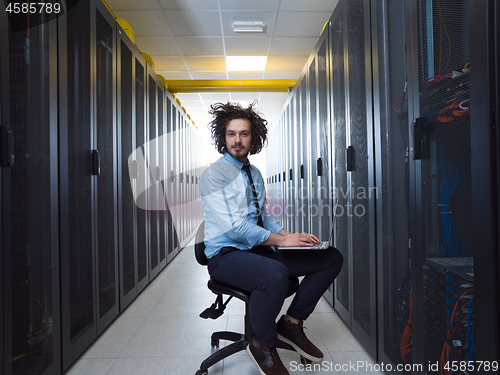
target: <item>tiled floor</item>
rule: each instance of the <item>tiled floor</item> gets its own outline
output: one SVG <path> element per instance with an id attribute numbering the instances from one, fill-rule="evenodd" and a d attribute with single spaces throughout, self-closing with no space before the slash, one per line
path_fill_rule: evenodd
<path id="1" fill-rule="evenodd" d="M 244 303 L 233 298 L 223 316 L 216 320 L 199 318 L 199 313 L 212 304 L 215 298 L 206 286 L 208 275 L 206 267 L 200 266 L 195 260 L 192 240 L 177 256 L 113 323 L 66 373 L 70 375 L 158 375 L 162 374 L 183 375 L 195 375 L 201 363 L 213 350 L 210 345 L 211 332 L 228 329 L 238 332 L 243 332 Z M 382 374 L 367 370 L 366 364 L 373 365 L 373 361 L 350 332 L 341 319 L 323 298 L 305 324 L 307 336 L 325 353 L 324 361 L 313 368 L 303 368 L 297 353 L 279 349 L 280 356 L 291 374 Z M 210 375 L 259 375 L 258 370 L 243 350 L 208 369 Z M 287 300 L 284 309 L 291 301 Z"/>

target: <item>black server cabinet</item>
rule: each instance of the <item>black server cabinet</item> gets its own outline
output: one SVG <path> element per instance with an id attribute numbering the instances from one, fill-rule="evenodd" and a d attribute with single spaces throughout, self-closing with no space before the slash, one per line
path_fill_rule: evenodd
<path id="1" fill-rule="evenodd" d="M 310 180 L 309 171 L 310 173 L 309 156 L 310 151 L 309 132 L 309 128 L 310 124 L 308 116 L 307 79 L 307 67 L 304 67 L 302 76 L 300 79 L 300 85 L 297 89 L 297 126 L 301 157 L 299 175 L 299 202 L 298 211 L 300 227 L 300 231 L 310 233 L 309 208 Z"/>
<path id="2" fill-rule="evenodd" d="M 478 240 L 480 250 L 474 260 L 475 269 L 479 270 L 475 284 L 477 297 L 475 297 L 476 315 L 475 333 L 477 338 L 475 345 L 477 361 L 500 361 L 500 333 L 499 310 L 500 288 L 499 226 L 499 208 L 500 184 L 499 175 L 500 161 L 499 157 L 500 147 L 499 125 L 500 95 L 499 55 L 500 47 L 500 7 L 496 1 L 469 2 L 469 19 L 470 23 L 469 36 L 470 55 L 471 129 L 471 167 L 474 172 L 472 179 L 473 232 Z M 481 373 L 488 374 L 485 368 Z"/>
<path id="3" fill-rule="evenodd" d="M 291 162 L 290 178 L 291 184 L 291 201 L 292 207 L 290 208 L 291 216 L 291 226 L 288 230 L 292 233 L 299 231 L 298 218 L 296 211 L 296 203 L 298 195 L 298 185 L 299 175 L 298 152 L 296 152 L 298 146 L 297 143 L 297 127 L 295 126 L 296 122 L 296 94 L 294 89 L 290 94 L 289 103 L 290 111 L 290 125 L 289 129 L 290 133 L 291 143 L 294 152 L 289 155 Z"/>
<path id="4" fill-rule="evenodd" d="M 346 30 L 346 23 L 344 19 L 344 3 L 338 4 L 330 20 L 330 55 L 332 95 L 332 115 L 334 164 L 332 166 L 333 172 L 334 190 L 338 199 L 339 210 L 334 229 L 334 246 L 342 253 L 344 260 L 342 269 L 336 279 L 335 284 L 334 299 L 335 307 L 349 327 L 351 323 L 351 289 L 350 278 L 351 260 L 348 249 L 349 243 L 348 227 L 349 223 L 345 208 L 348 202 L 347 197 L 348 188 L 346 161 L 347 140 L 346 133 L 347 129 L 346 84 L 346 71 L 344 57 L 346 46 L 345 40 Z"/>
<path id="5" fill-rule="evenodd" d="M 174 188 L 175 177 L 174 174 L 174 160 L 175 156 L 174 151 L 174 145 L 176 110 L 170 95 L 167 92 L 166 99 L 166 107 L 167 111 L 166 124 L 167 125 L 166 132 L 167 139 L 166 140 L 166 173 L 167 178 L 164 183 L 165 191 L 167 198 L 168 209 L 167 212 L 168 218 L 167 222 L 168 226 L 167 233 L 168 231 L 167 244 L 167 261 L 169 262 L 176 254 L 178 250 L 175 239 L 176 237 L 176 229 L 174 223 L 175 214 L 173 210 L 175 209 Z"/>
<path id="6" fill-rule="evenodd" d="M 336 282 L 335 306 L 355 335 L 374 358 L 376 354 L 376 323 L 375 244 L 375 207 L 376 191 L 374 185 L 373 123 L 371 113 L 372 109 L 370 35 L 370 1 L 358 0 L 346 0 L 339 3 L 331 19 L 330 45 L 332 65 L 333 116 L 335 167 L 335 190 L 339 199 L 339 217 L 336 222 L 335 237 L 335 245 L 344 254 L 344 266 Z"/>
<path id="7" fill-rule="evenodd" d="M 376 3 L 372 2 L 372 48 L 374 93 L 375 145 L 377 204 L 377 248 L 378 338 L 378 358 L 379 362 L 405 365 L 413 363 L 412 351 L 413 315 L 411 309 L 411 300 L 414 295 L 412 285 L 410 225 L 410 175 L 408 107 L 407 82 L 407 64 L 405 50 L 405 18 L 400 15 L 405 14 L 405 3 L 397 0 L 385 0 Z"/>
<path id="8" fill-rule="evenodd" d="M 59 31 L 59 57 L 61 61 L 59 74 L 60 134 L 60 207 L 61 249 L 61 291 L 63 370 L 67 368 L 109 324 L 119 312 L 117 192 L 116 85 L 115 71 L 116 65 L 116 50 L 115 21 L 101 1 L 77 3 L 61 20 Z"/>
<path id="9" fill-rule="evenodd" d="M 163 253 L 163 261 L 161 261 L 162 256 L 161 245 L 164 244 L 165 238 L 163 211 L 165 206 L 161 180 L 160 151 L 161 138 L 159 129 L 161 124 L 163 133 L 163 89 L 161 89 L 162 84 L 152 69 L 148 64 L 147 69 L 147 82 L 148 124 L 147 122 L 149 139 L 147 143 L 146 151 L 147 159 L 147 174 L 148 198 L 147 212 L 149 236 L 149 279 L 150 281 L 157 276 L 162 266 L 162 263 L 166 264 L 166 259 Z M 161 117 L 159 110 L 161 108 Z"/>
<path id="10" fill-rule="evenodd" d="M 185 166 L 186 152 L 186 143 L 185 139 L 186 123 L 183 114 L 181 106 L 179 109 L 179 151 L 177 155 L 179 159 L 179 168 L 180 176 L 179 187 L 179 191 L 180 213 L 179 211 L 181 228 L 180 235 L 181 235 L 180 240 L 181 248 L 185 247 L 186 233 L 186 170 Z"/>
<path id="11" fill-rule="evenodd" d="M 158 223 L 159 237 L 158 254 L 159 272 L 167 265 L 167 257 L 166 259 L 167 250 L 166 239 L 168 235 L 167 226 L 167 219 L 166 214 L 168 207 L 166 198 L 164 182 L 166 173 L 165 166 L 166 166 L 165 151 L 166 146 L 165 139 L 165 102 L 164 104 L 165 87 L 160 80 L 157 80 L 157 114 L 158 136 L 157 135 L 158 159 L 157 164 L 159 168 L 158 171 L 158 180 L 157 184 L 158 196 Z"/>
<path id="12" fill-rule="evenodd" d="M 467 1 L 443 1 L 435 3 L 427 1 L 414 1 L 410 8 L 412 24 L 407 30 L 418 33 L 411 40 L 409 67 L 413 73 L 410 77 L 410 99 L 411 136 L 415 208 L 413 212 L 412 230 L 419 235 L 412 239 L 412 247 L 417 251 L 413 261 L 414 268 L 413 305 L 416 318 L 414 336 L 416 344 L 413 355 L 417 363 L 440 363 L 439 368 L 429 370 L 430 375 L 442 373 L 445 362 L 473 360 L 475 313 L 474 296 L 474 277 L 475 237 L 471 231 L 472 221 L 471 179 L 475 172 L 471 168 L 471 156 L 469 103 L 470 99 L 468 64 L 469 59 L 468 20 Z M 440 34 L 448 35 L 442 43 Z"/>
<path id="13" fill-rule="evenodd" d="M 4 311 L 11 309 L 10 304 L 4 297 L 4 289 L 8 287 L 10 283 L 6 282 L 7 277 L 11 274 L 6 271 L 10 269 L 10 257 L 4 249 L 10 248 L 9 236 L 10 228 L 5 224 L 9 222 L 10 210 L 10 206 L 7 202 L 7 194 L 9 189 L 4 188 L 4 183 L 10 183 L 10 172 L 8 162 L 8 153 L 5 153 L 5 147 L 7 143 L 5 139 L 8 135 L 10 130 L 10 123 L 9 112 L 10 114 L 9 88 L 8 79 L 9 81 L 8 67 L 9 63 L 8 56 L 8 24 L 7 13 L 2 10 L 0 17 L 0 122 L 0 139 L 2 146 L 2 153 L 0 163 L 0 242 L 1 246 L 0 257 L 0 278 L 1 282 L 0 293 L 0 338 L 0 369 L 6 373 L 4 365 L 4 347 L 6 347 L 4 341 L 10 340 L 10 336 L 6 335 L 4 315 Z"/>
<path id="14" fill-rule="evenodd" d="M 411 2 L 407 12 L 409 22 L 407 37 L 412 46 L 408 56 L 408 70 L 412 72 L 409 84 L 411 88 L 409 100 L 411 156 L 414 160 L 412 174 L 414 185 L 412 219 L 412 231 L 417 234 L 411 241 L 415 254 L 412 258 L 414 333 L 413 361 L 440 364 L 426 372 L 430 374 L 446 373 L 453 361 L 460 363 L 473 363 L 480 358 L 488 362 L 498 358 L 498 320 L 490 321 L 492 316 L 498 317 L 497 296 L 491 297 L 491 290 L 496 290 L 497 286 L 490 277 L 499 271 L 493 267 L 499 248 L 491 246 L 491 231 L 495 218 L 491 216 L 491 203 L 495 198 L 488 189 L 491 183 L 494 160 L 482 149 L 491 147 L 494 131 L 490 121 L 492 110 L 483 106 L 488 87 L 495 91 L 494 75 L 489 75 L 492 55 L 495 45 L 483 38 L 476 40 L 471 35 L 485 35 L 473 29 L 489 30 L 488 36 L 494 36 L 495 15 L 493 3 L 488 2 L 475 9 L 478 4 L 464 0 L 434 2 L 421 0 Z M 483 211 L 485 201 L 490 202 L 487 211 Z M 483 233 L 487 242 L 483 244 L 479 233 Z M 473 84 L 477 85 L 475 91 L 470 90 Z"/>
<path id="15" fill-rule="evenodd" d="M 329 54 L 328 47 L 329 25 L 327 25 L 318 41 L 309 61 L 308 73 L 309 91 L 309 108 L 311 143 L 310 150 L 311 191 L 309 195 L 311 200 L 309 215 L 312 226 L 310 231 L 324 241 L 329 238 L 332 220 L 333 208 L 331 194 L 331 174 L 330 169 L 331 151 L 331 132 L 329 99 L 330 93 L 328 63 Z"/>
<path id="16" fill-rule="evenodd" d="M 285 104 L 284 125 L 284 133 L 286 138 L 284 139 L 286 151 L 284 153 L 285 162 L 284 167 L 284 188 L 285 204 L 283 213 L 284 215 L 284 220 L 283 224 L 285 228 L 292 233 L 293 233 L 291 224 L 292 220 L 292 215 L 290 210 L 292 201 L 291 198 L 292 197 L 291 174 L 292 163 L 291 156 L 293 151 L 292 147 L 290 125 L 290 105 L 289 101 Z"/>
<path id="17" fill-rule="evenodd" d="M 308 219 L 309 225 L 308 233 L 312 233 L 318 237 L 323 241 L 324 239 L 320 232 L 320 225 L 321 223 L 319 215 L 318 183 L 320 183 L 314 163 L 319 159 L 319 147 L 320 143 L 318 139 L 319 131 L 318 116 L 318 108 L 317 89 L 318 85 L 317 78 L 317 61 L 318 57 L 316 51 L 313 51 L 309 58 L 307 65 L 307 106 L 308 110 L 307 115 L 309 132 L 308 137 L 310 141 L 307 148 L 307 152 L 309 157 L 307 169 L 309 173 L 308 179 L 310 179 L 308 186 L 307 193 L 309 203 L 306 215 Z"/>
<path id="18" fill-rule="evenodd" d="M 172 127 L 173 131 L 171 139 L 172 145 L 172 155 L 171 172 L 172 180 L 171 184 L 172 194 L 173 197 L 171 211 L 173 219 L 174 229 L 174 234 L 173 238 L 174 244 L 174 252 L 178 253 L 181 248 L 180 241 L 181 235 L 179 198 L 180 184 L 179 155 L 180 150 L 179 147 L 179 140 L 180 118 L 179 110 L 176 104 L 172 101 L 172 121 L 173 119 Z M 174 102 L 178 102 L 177 98 Z"/>
<path id="19" fill-rule="evenodd" d="M 120 286 L 120 311 L 124 310 L 144 287 L 147 281 L 147 268 L 143 260 L 141 276 L 139 270 L 140 259 L 145 259 L 145 249 L 144 242 L 138 247 L 140 226 L 138 222 L 140 211 L 144 212 L 144 206 L 137 190 L 143 185 L 137 180 L 140 173 L 138 169 L 140 161 L 144 159 L 137 156 L 143 144 L 137 144 L 137 134 L 140 123 L 139 119 L 144 117 L 144 72 L 145 60 L 125 32 L 118 25 L 117 32 L 117 104 L 118 157 L 119 164 L 118 173 L 118 183 L 119 236 Z"/>
<path id="20" fill-rule="evenodd" d="M 147 128 L 147 81 L 146 76 L 147 64 L 141 55 L 136 55 L 134 59 L 135 79 L 135 141 L 136 146 L 133 161 L 137 161 L 137 178 L 135 184 L 137 201 L 136 202 L 137 228 L 137 271 L 138 275 L 137 279 L 138 293 L 145 288 L 149 281 L 149 251 L 147 225 L 147 203 L 148 191 L 145 187 L 146 182 L 149 177 L 147 173 L 146 156 L 146 139 L 148 139 Z"/>
<path id="21" fill-rule="evenodd" d="M 1 26 L 2 110 L 1 138 L 2 146 L 1 164 L 2 254 L 2 333 L 0 346 L 2 350 L 2 374 L 55 374 L 60 372 L 60 317 L 59 294 L 59 240 L 57 188 L 58 184 L 57 103 L 57 18 L 44 13 L 28 15 L 10 13 L 7 21 L 7 11 L 2 5 Z"/>
<path id="22" fill-rule="evenodd" d="M 97 2 L 95 12 L 96 21 L 95 26 L 95 71 L 96 87 L 94 99 L 95 143 L 98 156 L 98 168 L 95 180 L 96 185 L 97 255 L 97 333 L 100 334 L 119 313 L 119 282 L 118 253 L 117 184 L 116 87 L 116 21 L 102 2 Z"/>
<path id="23" fill-rule="evenodd" d="M 310 130 L 310 158 L 309 162 L 310 174 L 310 203 L 308 215 L 311 225 L 310 231 L 324 241 L 329 238 L 332 229 L 334 200 L 333 196 L 331 166 L 332 156 L 331 152 L 332 146 L 332 134 L 330 116 L 330 101 L 329 44 L 329 24 L 326 25 L 308 61 L 308 82 Z M 325 298 L 333 305 L 334 294 L 332 285 L 325 293 Z"/>

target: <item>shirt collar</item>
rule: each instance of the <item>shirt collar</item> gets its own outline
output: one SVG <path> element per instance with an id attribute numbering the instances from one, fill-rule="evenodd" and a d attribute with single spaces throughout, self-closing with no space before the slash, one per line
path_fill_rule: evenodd
<path id="1" fill-rule="evenodd" d="M 228 152 L 225 152 L 223 157 L 230 163 L 237 166 L 238 168 L 242 169 L 245 164 L 231 156 Z M 247 165 L 248 165 L 251 167 L 249 160 L 246 164 Z"/>

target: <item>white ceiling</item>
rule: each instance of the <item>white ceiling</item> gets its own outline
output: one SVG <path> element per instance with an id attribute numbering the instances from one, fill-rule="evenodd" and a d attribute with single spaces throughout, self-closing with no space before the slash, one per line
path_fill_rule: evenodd
<path id="1" fill-rule="evenodd" d="M 325 24 L 329 19 L 339 0 L 131 0 L 105 0 L 118 18 L 122 18 L 129 23 L 135 35 L 135 43 L 140 51 L 150 55 L 155 65 L 156 73 L 168 80 L 235 79 L 297 79 L 317 41 Z M 218 102 L 236 101 L 249 102 L 258 99 L 258 109 L 268 121 L 271 129 L 276 123 L 289 94 L 285 93 L 256 92 L 252 93 L 181 93 L 175 94 L 200 131 L 209 137 L 207 127 L 210 117 L 208 113 L 211 104 Z M 227 72 L 224 57 L 233 55 L 252 56 L 268 56 L 265 72 Z M 267 31 L 262 34 L 236 34 L 233 30 L 233 23 L 238 21 L 255 21 L 264 22 Z"/>

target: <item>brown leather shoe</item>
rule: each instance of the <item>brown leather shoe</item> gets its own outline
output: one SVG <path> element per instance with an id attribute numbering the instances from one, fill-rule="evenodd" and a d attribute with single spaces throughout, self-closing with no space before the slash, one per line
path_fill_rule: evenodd
<path id="1" fill-rule="evenodd" d="M 295 324 L 290 321 L 285 321 L 284 316 L 282 316 L 277 324 L 278 337 L 280 341 L 287 343 L 293 347 L 301 356 L 314 362 L 321 362 L 323 359 L 323 354 L 306 336 L 303 329 L 303 321 L 299 320 L 299 324 Z"/>
<path id="2" fill-rule="evenodd" d="M 253 339 L 247 347 L 246 350 L 249 356 L 258 368 L 261 375 L 289 375 L 289 373 L 285 367 L 280 359 L 276 350 L 276 346 L 269 347 L 267 346 L 262 346 L 260 349 L 253 345 Z"/>

